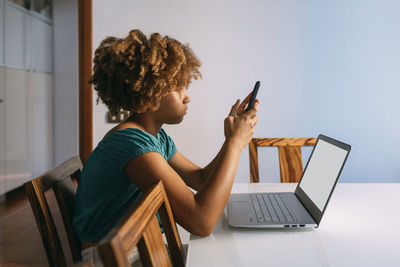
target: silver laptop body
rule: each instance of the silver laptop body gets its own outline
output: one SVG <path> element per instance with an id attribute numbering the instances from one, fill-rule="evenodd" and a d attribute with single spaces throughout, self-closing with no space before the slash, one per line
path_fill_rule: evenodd
<path id="1" fill-rule="evenodd" d="M 351 146 L 323 135 L 319 135 L 303 173 L 302 177 L 296 188 L 295 192 L 267 193 L 255 193 L 231 194 L 228 203 L 228 214 L 229 224 L 235 227 L 258 228 L 283 228 L 306 227 L 318 227 L 347 158 L 351 148 Z"/>

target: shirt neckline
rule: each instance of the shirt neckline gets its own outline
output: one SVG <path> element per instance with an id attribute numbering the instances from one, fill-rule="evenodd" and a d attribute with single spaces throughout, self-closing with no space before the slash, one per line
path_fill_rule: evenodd
<path id="1" fill-rule="evenodd" d="M 157 140 L 158 141 L 160 141 L 160 136 L 162 128 L 160 130 L 157 134 L 157 137 L 156 137 L 149 133 L 145 131 L 138 128 L 122 128 L 124 129 L 119 129 L 115 131 L 103 138 L 103 140 L 107 139 L 111 136 L 117 133 L 117 132 L 121 132 L 126 130 L 127 131 L 137 131 L 145 134 Z"/>

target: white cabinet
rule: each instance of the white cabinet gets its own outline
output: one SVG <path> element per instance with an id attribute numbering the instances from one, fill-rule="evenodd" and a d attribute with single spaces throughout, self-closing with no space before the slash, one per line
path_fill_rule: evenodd
<path id="1" fill-rule="evenodd" d="M 5 105 L 4 101 L 5 91 L 5 68 L 0 66 L 0 195 L 4 193 L 5 192 L 5 188 L 4 183 L 5 179 L 4 174 L 5 176 L 5 127 L 3 127 L 5 124 Z"/>
<path id="2" fill-rule="evenodd" d="M 1 67 L 4 63 L 4 18 L 4 2 L 0 0 L 0 65 Z"/>
<path id="3" fill-rule="evenodd" d="M 36 72 L 41 72 L 52 73 L 52 61 L 53 55 L 52 42 L 52 23 L 47 19 L 41 18 L 38 14 L 27 10 L 12 3 L 6 1 L 4 4 L 0 3 L 4 13 L 1 17 L 6 19 L 0 19 L 1 23 L 0 32 L 3 40 L 1 43 L 2 48 L 0 54 L 0 63 L 1 61 L 1 54 L 5 51 L 3 58 L 4 64 L 9 67 L 21 69 L 29 69 Z"/>
<path id="4" fill-rule="evenodd" d="M 20 185 L 25 181 L 31 177 L 30 154 L 29 134 L 28 121 L 28 112 L 27 108 L 28 104 L 28 84 L 29 72 L 10 68 L 5 68 L 5 97 L 3 103 L 5 107 L 5 165 L 4 186 L 6 191 L 12 190 Z"/>
<path id="5" fill-rule="evenodd" d="M 52 51 L 52 26 L 46 22 L 32 15 L 31 20 L 31 32 L 32 38 L 31 51 L 35 51 L 31 55 L 31 69 L 35 72 L 40 72 L 51 73 L 53 68 L 52 65 L 53 52 Z"/>
<path id="6" fill-rule="evenodd" d="M 27 44 L 29 43 L 28 36 L 29 31 L 26 29 L 29 25 L 29 20 L 30 16 L 26 10 L 25 12 L 23 8 L 19 8 L 8 2 L 5 2 L 4 9 L 5 7 L 4 22 L 4 40 L 5 52 L 4 57 L 5 65 L 10 66 L 8 67 L 27 69 L 28 67 L 28 49 Z"/>
<path id="7" fill-rule="evenodd" d="M 34 72 L 31 72 L 30 75 L 28 91 L 28 109 L 29 113 L 28 120 L 28 126 L 30 130 L 30 142 L 32 150 L 31 153 L 32 173 L 32 177 L 36 177 L 50 169 L 52 167 L 53 149 L 53 138 L 52 129 L 53 111 L 52 106 L 53 100 L 53 83 L 53 79 L 51 74 Z"/>
<path id="8" fill-rule="evenodd" d="M 21 185 L 25 182 L 43 173 L 52 167 L 53 146 L 52 127 L 53 112 L 52 105 L 52 74 L 38 73 L 4 67 L 0 67 L 0 97 L 3 101 L 0 105 L 0 195 Z"/>
<path id="9" fill-rule="evenodd" d="M 52 26 L 48 19 L 41 20 L 40 15 L 9 2 L 0 0 L 0 61 L 0 119 L 0 195 L 22 185 L 25 182 L 43 173 L 52 167 L 53 149 L 53 107 L 52 42 Z"/>

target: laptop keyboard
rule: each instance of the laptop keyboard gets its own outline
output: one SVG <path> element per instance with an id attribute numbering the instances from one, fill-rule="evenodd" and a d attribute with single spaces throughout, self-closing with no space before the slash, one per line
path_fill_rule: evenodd
<path id="1" fill-rule="evenodd" d="M 297 221 L 294 213 L 288 207 L 285 203 L 280 194 L 267 194 L 251 194 L 251 198 L 258 222 L 293 222 Z"/>

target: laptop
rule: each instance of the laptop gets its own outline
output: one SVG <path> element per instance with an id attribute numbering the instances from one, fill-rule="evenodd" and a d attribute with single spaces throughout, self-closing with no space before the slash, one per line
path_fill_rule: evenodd
<path id="1" fill-rule="evenodd" d="M 339 177 L 350 151 L 351 146 L 331 138 L 320 134 L 295 191 L 296 192 L 259 193 L 231 194 L 228 203 L 228 215 L 229 225 L 234 227 L 257 228 L 279 228 L 318 227 Z"/>

